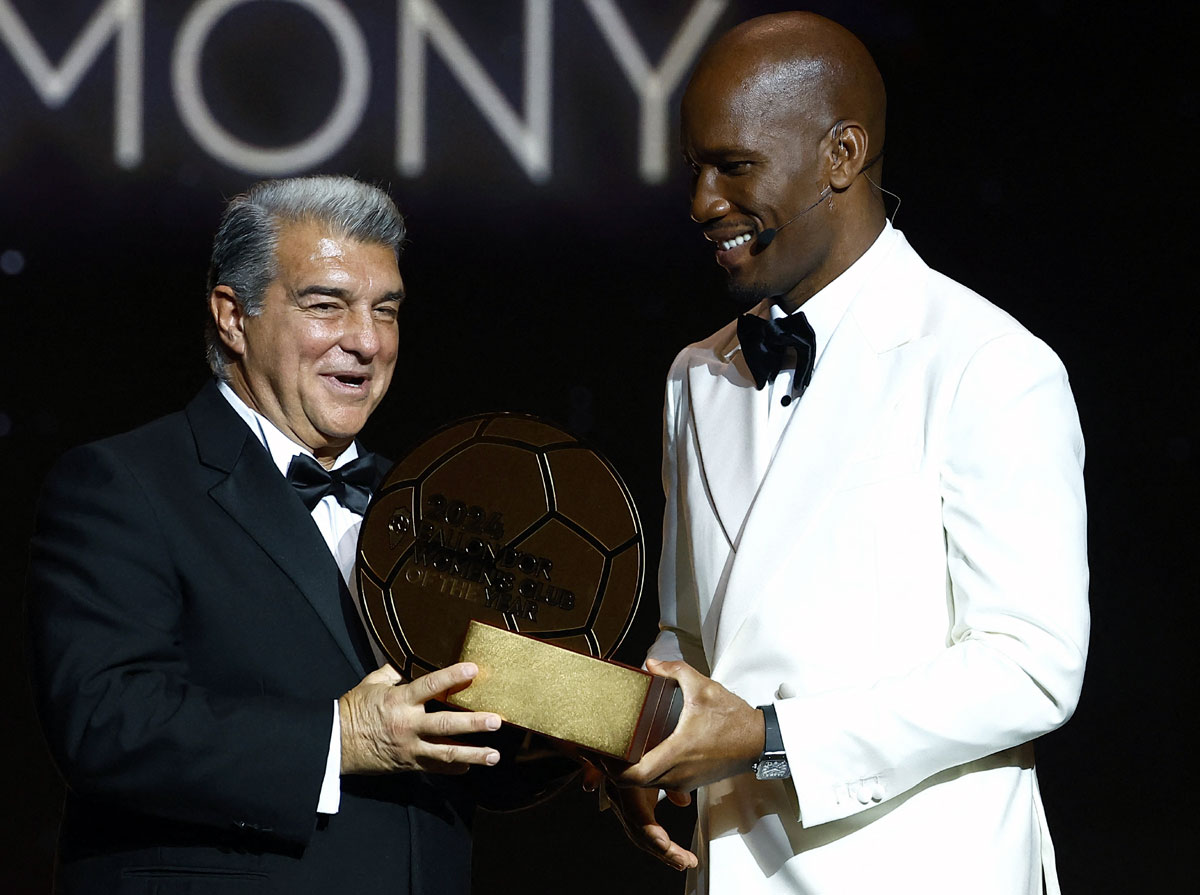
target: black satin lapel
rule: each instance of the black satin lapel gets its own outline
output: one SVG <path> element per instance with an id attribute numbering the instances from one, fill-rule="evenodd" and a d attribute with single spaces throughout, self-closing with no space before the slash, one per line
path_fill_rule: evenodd
<path id="1" fill-rule="evenodd" d="M 241 456 L 230 475 L 210 491 L 211 495 L 262 548 L 298 588 L 323 622 L 352 667 L 361 672 L 363 668 L 350 636 L 340 591 L 345 586 L 337 565 L 311 517 L 272 462 L 266 450 L 248 431 L 248 437 Z"/>
<path id="2" fill-rule="evenodd" d="M 214 386 L 209 386 L 188 406 L 187 413 L 194 432 L 201 461 L 229 474 L 210 489 L 210 496 L 242 527 L 296 586 L 329 631 L 340 650 L 360 676 L 366 671 L 349 632 L 358 628 L 357 619 L 345 616 L 349 595 L 341 596 L 345 586 L 339 569 L 317 527 L 260 442 Z"/>

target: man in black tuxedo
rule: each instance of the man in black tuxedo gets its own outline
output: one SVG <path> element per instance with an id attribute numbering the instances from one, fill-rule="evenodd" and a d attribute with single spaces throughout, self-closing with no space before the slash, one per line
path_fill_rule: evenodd
<path id="1" fill-rule="evenodd" d="M 374 659 L 350 593 L 355 543 L 367 495 L 387 469 L 382 460 L 360 453 L 354 439 L 388 389 L 398 352 L 397 311 L 405 293 L 397 264 L 404 222 L 385 193 L 349 178 L 312 177 L 262 183 L 228 205 L 215 240 L 209 286 L 208 355 L 215 377 L 183 411 L 64 455 L 46 482 L 31 550 L 29 613 L 35 695 L 47 740 L 68 786 L 56 884 L 60 892 L 467 892 L 471 844 L 459 810 L 423 772 L 451 773 L 498 762 L 496 748 L 455 742 L 454 737 L 498 728 L 495 714 L 426 711 L 426 703 L 470 682 L 476 667 L 459 664 L 408 683 Z"/>

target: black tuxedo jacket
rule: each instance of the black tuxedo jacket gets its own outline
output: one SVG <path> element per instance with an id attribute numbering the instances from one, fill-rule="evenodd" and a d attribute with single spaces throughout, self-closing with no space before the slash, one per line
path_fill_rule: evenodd
<path id="1" fill-rule="evenodd" d="M 469 890 L 470 838 L 459 814 L 423 774 L 344 778 L 340 811 L 320 817 L 315 810 L 329 747 L 334 699 L 354 686 L 366 672 L 343 615 L 351 610 L 337 566 L 306 509 L 245 424 L 211 383 L 182 411 L 134 431 L 71 451 L 57 464 L 45 485 L 30 555 L 29 616 L 35 694 L 48 743 L 68 785 L 57 880 L 60 892 L 124 892 L 449 893 Z"/>

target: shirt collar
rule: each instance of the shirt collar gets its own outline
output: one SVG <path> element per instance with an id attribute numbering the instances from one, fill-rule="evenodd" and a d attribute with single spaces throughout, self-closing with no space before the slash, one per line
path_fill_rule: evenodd
<path id="1" fill-rule="evenodd" d="M 315 457 L 309 449 L 297 443 L 284 434 L 274 423 L 247 405 L 225 381 L 218 381 L 218 390 L 243 420 L 267 450 L 275 464 L 285 477 L 292 458 L 300 454 L 307 454 Z M 335 460 L 333 468 L 336 469 L 357 458 L 359 452 L 356 442 L 352 442 Z"/>
<path id="2" fill-rule="evenodd" d="M 885 219 L 884 227 L 870 247 L 844 271 L 830 283 L 803 303 L 797 310 L 803 311 L 816 337 L 814 366 L 819 364 L 825 346 L 853 300 L 870 277 L 880 260 L 886 255 L 898 236 L 890 222 Z M 780 319 L 789 315 L 773 303 L 769 307 L 771 319 Z"/>

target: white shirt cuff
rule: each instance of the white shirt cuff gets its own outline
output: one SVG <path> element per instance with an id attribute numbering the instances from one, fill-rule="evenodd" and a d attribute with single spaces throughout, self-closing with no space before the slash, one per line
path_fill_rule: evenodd
<path id="1" fill-rule="evenodd" d="M 340 714 L 338 700 L 333 701 L 333 721 L 326 769 L 320 792 L 317 808 L 318 813 L 331 815 L 338 813 L 340 806 L 340 776 L 341 756 L 340 733 Z"/>

